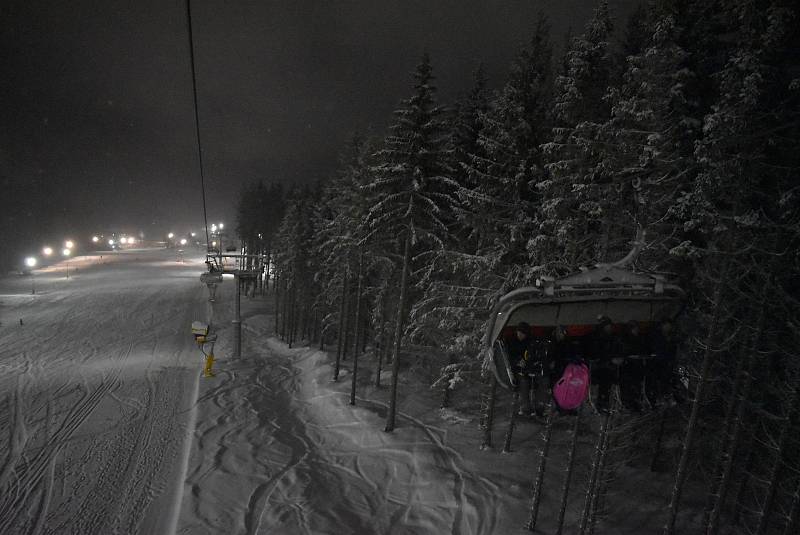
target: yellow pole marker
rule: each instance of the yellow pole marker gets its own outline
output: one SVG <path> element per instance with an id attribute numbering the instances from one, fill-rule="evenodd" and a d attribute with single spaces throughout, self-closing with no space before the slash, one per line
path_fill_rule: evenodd
<path id="1" fill-rule="evenodd" d="M 214 377 L 215 375 L 212 370 L 213 364 L 215 359 L 212 352 L 206 355 L 204 371 L 203 373 L 203 377 Z"/>

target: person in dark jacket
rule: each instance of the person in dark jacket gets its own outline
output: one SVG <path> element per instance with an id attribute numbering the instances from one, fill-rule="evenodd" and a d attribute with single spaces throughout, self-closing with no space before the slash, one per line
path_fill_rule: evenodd
<path id="1" fill-rule="evenodd" d="M 530 326 L 527 322 L 521 322 L 516 326 L 514 336 L 508 343 L 508 352 L 510 364 L 515 371 L 521 400 L 519 415 L 534 415 L 534 406 L 531 397 L 536 397 L 537 386 L 537 378 L 541 374 L 542 364 L 540 352 L 532 341 Z M 536 408 L 536 414 L 542 413 L 542 409 L 537 403 Z"/>
<path id="2" fill-rule="evenodd" d="M 674 390 L 674 378 L 677 349 L 677 340 L 675 336 L 672 319 L 666 318 L 659 322 L 650 339 L 650 350 L 652 354 L 652 358 L 647 364 L 645 387 L 647 398 L 654 407 L 663 401 L 671 401 L 667 399 L 671 393 L 677 401 Z"/>
<path id="3" fill-rule="evenodd" d="M 547 357 L 551 388 L 561 377 L 566 367 L 570 362 L 582 360 L 582 354 L 580 342 L 577 340 L 568 336 L 566 329 L 562 326 L 556 326 L 553 331 L 547 350 Z"/>
<path id="4" fill-rule="evenodd" d="M 646 337 L 642 335 L 639 323 L 632 319 L 627 325 L 625 332 L 621 339 L 623 362 L 620 372 L 620 390 L 623 406 L 628 409 L 635 412 L 641 411 L 642 389 L 644 378 L 644 361 L 649 355 L 649 345 Z"/>
<path id="5" fill-rule="evenodd" d="M 610 401 L 612 386 L 618 382 L 618 367 L 621 361 L 619 341 L 613 331 L 613 324 L 610 318 L 601 315 L 598 319 L 599 322 L 591 339 L 590 345 L 587 351 L 591 363 L 592 381 L 598 386 L 596 406 L 599 412 L 604 413 L 610 409 Z"/>

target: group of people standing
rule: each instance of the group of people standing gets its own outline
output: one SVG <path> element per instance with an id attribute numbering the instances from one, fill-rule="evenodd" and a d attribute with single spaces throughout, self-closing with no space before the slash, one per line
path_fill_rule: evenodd
<path id="1" fill-rule="evenodd" d="M 618 385 L 623 407 L 633 412 L 643 411 L 645 401 L 651 406 L 682 401 L 675 386 L 675 365 L 677 345 L 672 319 L 666 318 L 654 325 L 646 336 L 638 322 L 632 320 L 623 326 L 617 326 L 607 316 L 600 316 L 592 333 L 582 336 L 571 336 L 563 326 L 556 326 L 549 337 L 533 336 L 530 325 L 522 321 L 515 328 L 515 334 L 507 343 L 509 360 L 516 376 L 521 399 L 520 414 L 543 414 L 545 402 L 554 384 L 560 379 L 565 368 L 571 362 L 587 363 L 591 371 L 591 380 L 597 387 L 594 403 L 599 412 L 606 412 L 610 409 L 612 389 Z"/>

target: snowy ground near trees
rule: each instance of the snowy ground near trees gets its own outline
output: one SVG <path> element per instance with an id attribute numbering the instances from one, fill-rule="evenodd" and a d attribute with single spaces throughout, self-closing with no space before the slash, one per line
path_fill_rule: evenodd
<path id="1" fill-rule="evenodd" d="M 401 378 L 398 424 L 394 433 L 383 432 L 388 388 L 374 389 L 371 357 L 363 357 L 357 406 L 349 406 L 349 359 L 338 383 L 332 382 L 331 355 L 308 347 L 289 348 L 272 336 L 271 296 L 244 299 L 244 349 L 242 360 L 231 359 L 232 282 L 226 280 L 219 289 L 214 322 L 220 326 L 215 378 L 200 378 L 202 359 L 188 332 L 191 321 L 205 316 L 206 291 L 197 278 L 203 267 L 200 257 L 177 263 L 173 251 L 158 250 L 121 252 L 111 258 L 87 257 L 77 260 L 68 280 L 58 265 L 36 274 L 37 294 L 31 296 L 28 276 L 0 279 L 0 444 L 6 445 L 0 460 L 0 533 L 11 533 L 275 534 L 422 533 L 486 534 L 523 532 L 537 462 L 541 422 L 526 420 L 517 428 L 511 454 L 479 450 L 478 391 L 456 392 L 451 410 L 439 409 L 440 391 L 429 389 L 432 368 L 414 364 Z M 608 495 L 610 516 L 600 525 L 599 533 L 656 533 L 661 523 L 671 473 L 652 474 L 634 460 L 620 467 Z M 543 532 L 554 531 L 570 425 L 566 418 L 556 420 L 539 525 Z M 565 533 L 574 533 L 598 421 L 588 415 L 581 435 Z M 500 414 L 494 444 L 501 445 L 506 421 Z"/>

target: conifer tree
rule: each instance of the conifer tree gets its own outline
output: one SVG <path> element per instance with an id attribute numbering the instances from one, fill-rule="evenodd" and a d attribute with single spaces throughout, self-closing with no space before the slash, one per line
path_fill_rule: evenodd
<path id="1" fill-rule="evenodd" d="M 392 363 L 392 382 L 386 431 L 394 430 L 401 343 L 406 319 L 412 272 L 421 260 L 435 250 L 442 249 L 448 231 L 445 221 L 452 216 L 454 202 L 452 172 L 448 164 L 447 139 L 442 110 L 436 103 L 430 58 L 425 54 L 414 75 L 414 93 L 395 113 L 396 121 L 382 148 L 377 154 L 378 164 L 372 168 L 373 179 L 365 189 L 377 199 L 368 214 L 369 239 L 380 244 L 382 249 L 399 253 L 401 269 L 400 295 L 395 324 Z"/>
<path id="2" fill-rule="evenodd" d="M 517 285 L 531 275 L 525 270 L 510 269 L 511 273 L 497 273 L 497 265 L 514 266 L 527 266 L 529 261 L 528 242 L 533 233 L 535 207 L 538 197 L 533 186 L 541 180 L 543 162 L 540 146 L 549 136 L 552 87 L 552 49 L 549 39 L 549 24 L 543 15 L 539 15 L 533 35 L 528 45 L 521 50 L 511 67 L 508 81 L 499 93 L 495 95 L 487 112 L 481 116 L 481 128 L 478 141 L 479 151 L 472 155 L 469 170 L 471 183 L 475 184 L 474 188 L 459 192 L 470 213 L 471 226 L 477 243 L 477 253 L 489 260 L 480 272 L 483 276 L 500 279 L 491 286 Z"/>
<path id="3" fill-rule="evenodd" d="M 610 109 L 606 97 L 614 68 L 613 56 L 610 47 L 612 24 L 607 4 L 604 0 L 598 7 L 593 18 L 587 24 L 583 34 L 572 39 L 564 59 L 564 72 L 555 79 L 554 126 L 551 141 L 543 145 L 548 161 L 546 165 L 547 173 L 537 186 L 543 197 L 539 209 L 539 230 L 535 243 L 538 261 L 551 273 L 575 270 L 580 265 L 598 259 L 600 253 L 595 245 L 599 243 L 598 221 L 600 214 L 593 196 L 596 185 L 603 173 L 600 163 L 602 151 L 596 142 L 600 126 L 610 118 Z"/>

